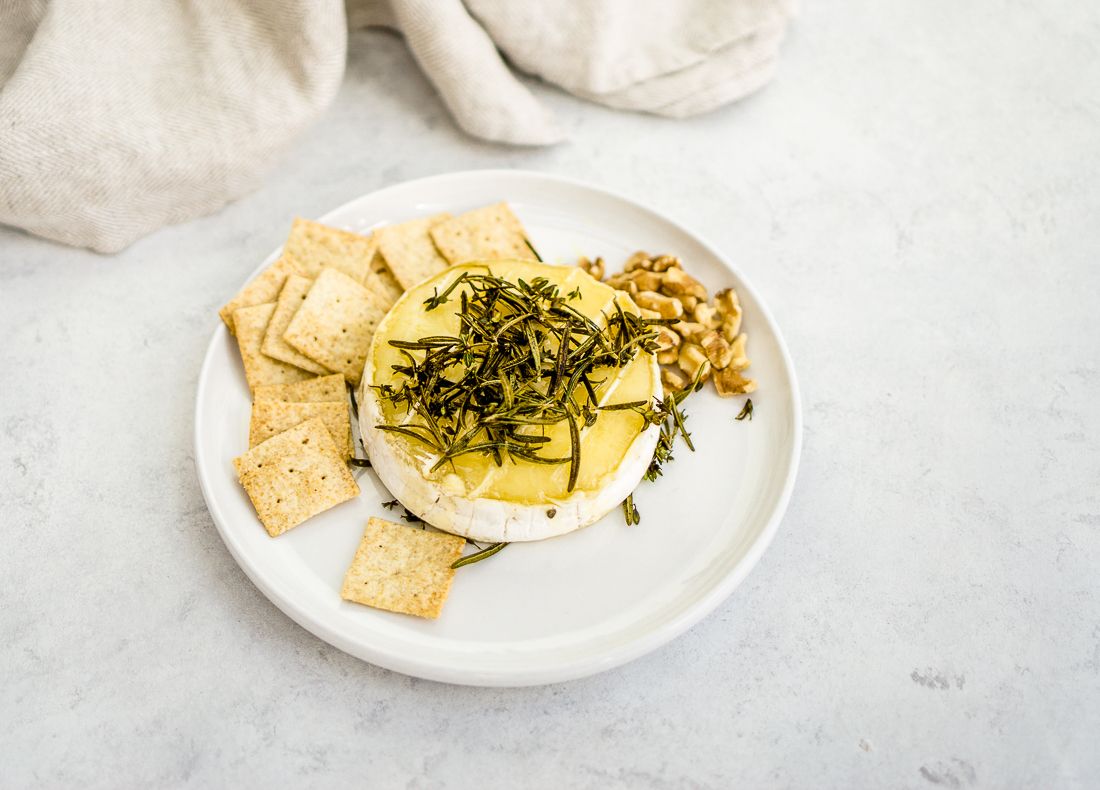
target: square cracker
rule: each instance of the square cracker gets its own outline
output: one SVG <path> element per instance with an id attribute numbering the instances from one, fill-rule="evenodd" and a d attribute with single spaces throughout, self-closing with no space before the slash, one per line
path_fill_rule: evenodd
<path id="1" fill-rule="evenodd" d="M 405 291 L 401 286 L 387 266 L 382 255 L 378 254 L 371 266 L 371 270 L 364 284 L 366 288 L 378 294 L 389 310 Z"/>
<path id="2" fill-rule="evenodd" d="M 233 315 L 237 309 L 275 301 L 287 276 L 296 272 L 294 265 L 284 258 L 280 258 L 245 285 L 238 294 L 219 310 L 219 315 L 231 333 L 236 334 Z"/>
<path id="3" fill-rule="evenodd" d="M 286 277 L 273 314 L 265 333 L 261 349 L 264 354 L 270 357 L 290 364 L 316 374 L 323 375 L 329 373 L 327 369 L 305 356 L 299 353 L 285 342 L 283 335 L 297 310 L 305 298 L 312 284 L 311 279 L 295 274 L 291 274 Z"/>
<path id="4" fill-rule="evenodd" d="M 455 574 L 451 566 L 461 555 L 465 540 L 455 535 L 427 531 L 370 517 L 354 559 L 345 577 L 341 593 L 343 599 L 373 607 L 428 618 L 438 618 Z"/>
<path id="5" fill-rule="evenodd" d="M 314 418 L 275 436 L 251 449 L 233 461 L 239 479 L 253 504 L 261 522 L 273 538 L 300 524 L 309 518 L 358 495 L 360 490 L 320 418 Z"/>
<path id="6" fill-rule="evenodd" d="M 373 235 L 366 236 L 332 227 L 306 219 L 295 218 L 288 238 L 284 245 L 283 257 L 292 263 L 299 273 L 311 279 L 317 278 L 323 268 L 335 268 L 360 283 L 365 283 L 377 251 L 377 242 Z"/>
<path id="7" fill-rule="evenodd" d="M 249 388 L 254 391 L 258 386 L 273 384 L 287 384 L 312 378 L 312 374 L 294 366 L 271 358 L 262 353 L 261 348 L 265 332 L 275 308 L 274 302 L 236 309 L 233 314 L 233 319 L 236 330 L 237 340 Z"/>
<path id="8" fill-rule="evenodd" d="M 386 265 L 402 288 L 407 290 L 425 279 L 446 269 L 449 263 L 437 250 L 429 233 L 431 228 L 450 218 L 448 213 L 431 216 L 377 229 L 374 234 L 378 239 L 379 249 Z"/>
<path id="9" fill-rule="evenodd" d="M 315 281 L 284 334 L 284 338 L 293 348 L 329 369 L 343 374 L 350 383 L 358 384 L 374 330 L 388 310 L 379 296 L 335 269 L 324 269 Z"/>
<path id="10" fill-rule="evenodd" d="M 253 395 L 255 401 L 267 400 L 298 403 L 305 402 L 347 402 L 346 380 L 342 374 L 332 374 L 289 384 L 268 385 L 257 387 Z"/>
<path id="11" fill-rule="evenodd" d="M 249 446 L 253 447 L 276 435 L 315 417 L 321 419 L 342 457 L 349 458 L 352 454 L 351 426 L 349 406 L 346 399 L 342 402 L 301 402 L 297 403 L 269 400 L 254 401 L 252 408 L 249 430 Z"/>
<path id="12" fill-rule="evenodd" d="M 527 243 L 527 236 L 522 224 L 506 203 L 502 202 L 470 211 L 432 227 L 430 233 L 438 249 L 451 264 L 477 260 L 518 259 L 536 260 L 536 256 Z"/>

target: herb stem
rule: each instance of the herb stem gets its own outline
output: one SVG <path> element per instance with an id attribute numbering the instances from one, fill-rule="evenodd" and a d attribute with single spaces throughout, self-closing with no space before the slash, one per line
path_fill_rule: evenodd
<path id="1" fill-rule="evenodd" d="M 753 403 L 750 397 L 748 398 L 738 415 L 734 419 L 741 422 L 747 418 L 752 422 L 753 414 Z"/>
<path id="2" fill-rule="evenodd" d="M 480 561 L 492 556 L 502 550 L 509 543 L 505 542 L 494 543 L 483 549 L 472 554 L 467 555 L 453 562 L 450 568 L 455 569 L 469 565 Z"/>

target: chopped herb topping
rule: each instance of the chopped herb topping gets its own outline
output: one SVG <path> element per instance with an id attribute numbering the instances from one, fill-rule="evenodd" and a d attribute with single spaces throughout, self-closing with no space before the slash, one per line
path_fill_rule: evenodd
<path id="1" fill-rule="evenodd" d="M 603 381 L 600 370 L 623 368 L 640 352 L 653 353 L 657 347 L 653 322 L 621 309 L 618 302 L 603 326 L 568 304 L 556 285 L 544 278 L 513 282 L 492 275 L 465 272 L 423 303 L 429 312 L 454 298 L 457 290 L 460 299 L 458 335 L 428 336 L 414 341 L 391 340 L 389 344 L 403 353 L 407 363 L 393 366 L 396 383 L 375 386 L 381 399 L 416 419 L 376 426 L 429 446 L 439 457 L 434 470 L 469 452 L 490 456 L 498 467 L 508 460 L 554 465 L 569 464 L 568 491 L 574 490 L 580 469 L 580 428 L 592 425 L 598 417 L 597 388 Z M 551 439 L 529 429 L 564 423 L 570 436 L 570 453 L 559 458 L 542 455 L 539 448 Z"/>

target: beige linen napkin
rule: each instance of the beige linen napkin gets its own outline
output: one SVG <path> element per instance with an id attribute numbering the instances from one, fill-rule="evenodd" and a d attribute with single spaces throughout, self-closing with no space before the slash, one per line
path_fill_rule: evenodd
<path id="1" fill-rule="evenodd" d="M 495 0 L 355 0 L 329 0 L 179 0 L 169 3 L 137 0 L 0 0 L 0 221 L 54 240 L 114 252 L 158 227 L 209 213 L 252 189 L 293 140 L 331 101 L 343 76 L 348 26 L 382 25 L 398 30 L 460 126 L 474 136 L 513 144 L 546 145 L 563 138 L 554 118 L 510 71 L 500 53 L 517 68 L 589 100 L 619 108 L 685 118 L 749 94 L 769 81 L 791 11 L 790 0 L 565 0 L 552 3 Z"/>

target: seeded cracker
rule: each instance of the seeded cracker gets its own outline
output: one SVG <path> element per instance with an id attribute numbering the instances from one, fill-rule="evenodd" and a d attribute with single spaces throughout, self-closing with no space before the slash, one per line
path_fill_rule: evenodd
<path id="1" fill-rule="evenodd" d="M 237 332 L 237 340 L 249 388 L 253 390 L 262 385 L 275 384 L 287 384 L 311 378 L 312 374 L 293 366 L 266 356 L 261 351 L 264 334 L 275 308 L 274 302 L 236 309 L 233 314 L 233 319 Z"/>
<path id="2" fill-rule="evenodd" d="M 286 279 L 280 292 L 276 307 L 266 331 L 261 350 L 268 356 L 311 372 L 322 375 L 329 373 L 327 369 L 305 356 L 299 353 L 283 340 L 283 334 L 306 296 L 312 284 L 312 280 L 292 273 Z"/>
<path id="3" fill-rule="evenodd" d="M 218 313 L 232 334 L 236 333 L 233 314 L 237 309 L 275 301 L 286 277 L 296 271 L 293 265 L 284 258 L 280 258 L 252 280 L 231 300 Z"/>
<path id="4" fill-rule="evenodd" d="M 434 216 L 418 219 L 378 229 L 375 233 L 379 242 L 379 248 L 387 266 L 403 289 L 408 289 L 429 277 L 446 269 L 449 264 L 437 250 L 428 232 L 432 227 L 450 218 L 450 214 L 442 213 Z"/>
<path id="5" fill-rule="evenodd" d="M 451 264 L 477 260 L 512 259 L 536 260 L 535 255 L 526 242 L 526 234 L 522 224 L 504 202 L 476 209 L 435 225 L 430 232 L 437 248 Z"/>
<path id="6" fill-rule="evenodd" d="M 333 374 L 295 383 L 279 385 L 267 385 L 256 388 L 253 395 L 254 401 L 313 402 L 347 402 L 346 382 L 342 374 Z"/>
<path id="7" fill-rule="evenodd" d="M 346 399 L 342 402 L 311 402 L 291 403 L 279 401 L 257 401 L 253 403 L 249 431 L 249 446 L 253 447 L 280 433 L 315 417 L 322 420 L 342 457 L 349 458 L 352 454 L 352 445 L 349 407 Z"/>
<path id="8" fill-rule="evenodd" d="M 233 462 L 240 481 L 253 504 L 261 522 L 273 538 L 300 524 L 309 518 L 358 495 L 359 488 L 320 419 L 315 417 L 254 447 Z"/>
<path id="9" fill-rule="evenodd" d="M 389 309 L 405 291 L 387 267 L 381 254 L 379 252 L 371 266 L 371 271 L 365 283 L 365 287 L 379 295 Z"/>
<path id="10" fill-rule="evenodd" d="M 296 218 L 293 222 L 291 231 L 284 246 L 283 257 L 292 263 L 299 273 L 311 279 L 316 278 L 324 267 L 337 269 L 362 284 L 367 280 L 371 264 L 377 251 L 377 240 L 372 236 L 366 236 L 330 227 L 310 220 Z"/>
<path id="11" fill-rule="evenodd" d="M 438 618 L 455 574 L 451 566 L 461 555 L 465 540 L 460 537 L 444 533 L 426 531 L 371 517 L 344 581 L 340 596 L 346 600 L 385 610 L 429 618 Z"/>
<path id="12" fill-rule="evenodd" d="M 324 269 L 319 275 L 284 334 L 284 338 L 293 348 L 327 368 L 342 373 L 349 382 L 357 384 L 361 376 L 370 341 L 375 328 L 388 310 L 380 297 L 345 275 L 333 269 Z"/>

